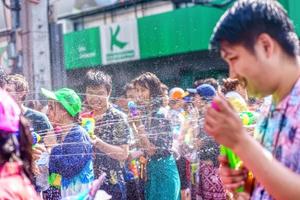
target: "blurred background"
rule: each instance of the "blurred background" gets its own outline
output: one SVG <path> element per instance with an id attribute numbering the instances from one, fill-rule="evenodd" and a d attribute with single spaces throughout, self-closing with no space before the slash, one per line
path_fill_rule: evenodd
<path id="1" fill-rule="evenodd" d="M 218 56 L 209 52 L 209 39 L 217 20 L 235 0 L 0 0 L 0 65 L 9 73 L 23 73 L 29 81 L 31 90 L 38 96 L 39 88 L 44 87 L 50 89 L 55 89 L 66 86 L 82 91 L 80 87 L 84 73 L 90 68 L 98 68 L 110 74 L 113 79 L 113 95 L 118 96 L 124 84 L 141 73 L 147 71 L 154 72 L 166 85 L 177 86 L 184 88 L 191 87 L 194 80 L 209 77 L 221 79 L 227 75 L 226 64 L 220 60 Z M 296 11 L 300 9 L 300 0 L 280 0 L 295 24 L 298 33 L 299 33 L 300 13 Z"/>

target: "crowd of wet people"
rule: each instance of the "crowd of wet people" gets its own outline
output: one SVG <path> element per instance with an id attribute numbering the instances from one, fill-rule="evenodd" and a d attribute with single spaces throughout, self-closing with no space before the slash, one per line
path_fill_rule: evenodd
<path id="1" fill-rule="evenodd" d="M 15 158 L 23 163 L 19 167 L 24 167 L 24 175 L 30 180 L 36 193 L 31 193 L 43 199 L 75 199 L 91 190 L 94 181 L 104 174 L 105 178 L 99 189 L 102 193 L 103 198 L 121 199 L 225 199 L 231 195 L 224 188 L 218 174 L 219 163 L 217 158 L 219 154 L 219 146 L 210 136 L 206 134 L 203 127 L 205 107 L 209 105 L 217 93 L 231 92 L 238 96 L 239 104 L 245 107 L 246 111 L 259 109 L 261 102 L 249 99 L 237 80 L 228 79 L 224 80 L 221 87 L 216 79 L 211 78 L 195 81 L 194 87 L 186 90 L 176 87 L 170 89 L 160 81 L 156 75 L 150 72 L 144 73 L 125 85 L 122 96 L 115 98 L 111 98 L 112 86 L 111 76 L 99 70 L 89 70 L 86 75 L 84 84 L 85 94 L 77 94 L 74 90 L 67 88 L 51 91 L 41 88 L 41 94 L 48 100 L 44 107 L 30 101 L 25 97 L 30 93 L 28 83 L 24 77 L 18 74 L 8 75 L 2 72 L 1 81 L 1 92 L 14 100 L 4 99 L 1 102 L 3 110 L 7 109 L 7 104 L 13 108 L 11 113 L 3 111 L 12 118 L 17 125 L 14 130 L 19 130 L 18 122 L 27 124 L 23 131 L 28 134 L 27 137 L 29 145 L 21 141 L 17 144 L 11 144 L 14 148 L 10 153 L 8 161 Z M 23 161 L 24 155 L 16 152 L 24 148 L 31 154 L 29 159 Z M 3 141 L 3 149 L 13 138 L 13 134 L 6 133 L 9 137 Z M 25 190 L 20 188 L 20 193 Z"/>
<path id="2" fill-rule="evenodd" d="M 2 70 L 0 74 L 0 199 L 91 199 L 184 200 L 237 199 L 248 200 L 299 199 L 300 174 L 300 150 L 299 123 L 300 81 L 299 42 L 293 25 L 282 6 L 276 1 L 268 0 L 238 0 L 223 16 L 216 25 L 211 40 L 211 49 L 218 52 L 228 65 L 231 79 L 218 80 L 211 78 L 195 81 L 193 88 L 168 87 L 154 74 L 149 72 L 143 73 L 125 85 L 123 94 L 116 98 L 111 97 L 113 84 L 110 76 L 104 72 L 96 69 L 88 71 L 85 76 L 83 87 L 85 91 L 81 94 L 69 88 L 62 88 L 55 91 L 40 88 L 40 93 L 46 100 L 47 104 L 28 98 L 32 95 L 25 77 L 16 73 L 8 75 Z M 248 97 L 248 93 L 256 97 Z"/>

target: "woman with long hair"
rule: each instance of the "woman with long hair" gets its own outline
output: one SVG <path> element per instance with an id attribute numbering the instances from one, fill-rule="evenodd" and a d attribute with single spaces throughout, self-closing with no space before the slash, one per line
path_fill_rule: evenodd
<path id="1" fill-rule="evenodd" d="M 165 200 L 176 200 L 180 198 L 180 181 L 177 167 L 171 151 L 173 140 L 170 123 L 161 111 L 163 91 L 161 81 L 154 74 L 147 72 L 133 80 L 134 88 L 135 86 L 139 98 L 137 103 L 140 108 L 140 117 L 135 120 L 135 130 L 136 136 L 144 148 L 144 151 L 148 158 L 147 171 L 147 176 L 145 186 L 145 200 L 158 200 L 156 199 Z"/>
<path id="2" fill-rule="evenodd" d="M 4 91 L 0 89 L 0 94 L 1 98 L 0 103 L 0 185 L 6 187 L 0 187 L 0 199 L 16 200 L 39 199 L 32 185 L 33 174 L 31 170 L 33 165 L 32 160 L 32 137 L 29 130 L 29 125 L 25 118 L 21 116 L 21 110 L 11 97 Z"/>

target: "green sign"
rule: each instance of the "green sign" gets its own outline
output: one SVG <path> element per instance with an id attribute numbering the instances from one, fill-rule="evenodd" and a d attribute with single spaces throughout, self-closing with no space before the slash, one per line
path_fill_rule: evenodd
<path id="1" fill-rule="evenodd" d="M 146 58 L 170 55 L 175 54 L 208 49 L 209 40 L 214 27 L 219 18 L 224 12 L 224 10 L 208 7 L 196 6 L 191 8 L 175 10 L 175 11 L 152 16 L 142 18 L 138 20 L 139 34 L 139 40 L 141 55 L 141 59 Z"/>
<path id="2" fill-rule="evenodd" d="M 137 20 L 105 25 L 98 28 L 87 29 L 83 31 L 66 34 L 64 38 L 65 62 L 67 69 L 89 67 L 133 60 L 152 58 L 203 50 L 207 50 L 212 32 L 215 25 L 225 10 L 211 7 L 197 6 L 188 8 L 178 9 L 173 11 L 141 18 Z M 300 1 L 296 0 L 279 0 L 287 10 L 290 16 L 294 21 L 298 35 L 300 28 L 300 15 L 298 9 L 300 6 Z"/>
<path id="3" fill-rule="evenodd" d="M 107 26 L 101 26 L 101 38 L 102 60 L 103 64 L 108 64 L 127 61 L 140 59 L 140 53 L 138 41 L 138 31 L 136 19 L 132 21 L 127 21 L 120 24 L 119 23 L 106 25 Z"/>
<path id="4" fill-rule="evenodd" d="M 101 56 L 100 39 L 100 32 L 99 28 L 93 28 L 87 29 L 82 31 L 70 33 L 64 36 L 64 49 L 65 63 L 66 69 L 70 69 L 86 67 L 91 67 L 102 64 Z"/>

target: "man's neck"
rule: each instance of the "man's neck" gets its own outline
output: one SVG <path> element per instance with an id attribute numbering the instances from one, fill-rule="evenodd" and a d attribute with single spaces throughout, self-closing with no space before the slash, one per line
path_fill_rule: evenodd
<path id="1" fill-rule="evenodd" d="M 94 110 L 93 113 L 95 118 L 98 119 L 102 119 L 103 115 L 106 113 L 110 106 L 110 104 L 108 103 L 105 109 L 98 110 Z"/>
<path id="2" fill-rule="evenodd" d="M 290 63 L 284 65 L 284 70 L 282 70 L 282 74 L 281 79 L 279 85 L 277 89 L 273 94 L 273 100 L 276 105 L 284 99 L 290 93 L 300 76 L 300 65 L 299 61 L 294 62 Z"/>
<path id="3" fill-rule="evenodd" d="M 63 120 L 62 120 L 60 125 L 62 129 L 63 130 L 61 135 L 62 141 L 63 141 L 65 137 L 70 131 L 74 126 L 74 121 L 73 119 L 68 117 L 64 117 Z"/>

